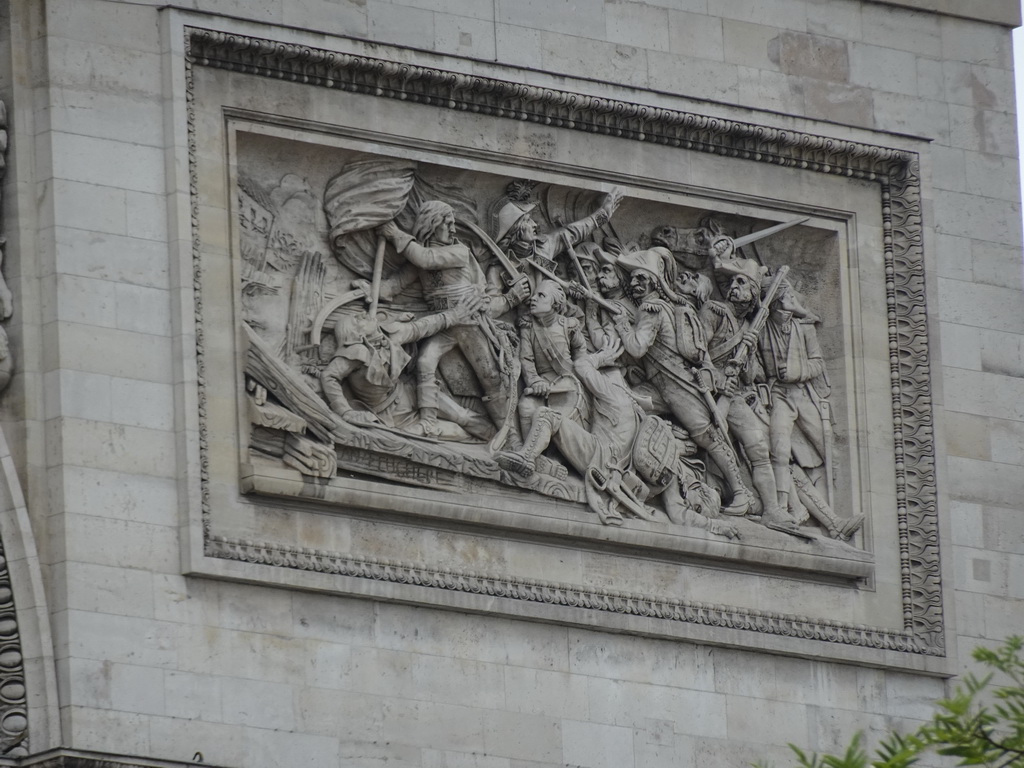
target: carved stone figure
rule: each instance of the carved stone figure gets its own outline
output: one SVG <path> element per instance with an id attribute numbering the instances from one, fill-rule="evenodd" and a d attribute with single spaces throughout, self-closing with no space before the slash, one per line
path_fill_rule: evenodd
<path id="1" fill-rule="evenodd" d="M 685 270 L 680 273 L 679 285 L 682 294 L 694 302 L 708 335 L 709 353 L 712 362 L 720 373 L 718 385 L 722 393 L 718 400 L 719 409 L 725 415 L 730 434 L 737 443 L 750 466 L 752 483 L 762 504 L 762 523 L 771 528 L 793 533 L 795 523 L 779 504 L 778 491 L 769 449 L 767 415 L 755 384 L 764 381 L 764 375 L 756 355 L 748 355 L 743 363 L 735 362 L 738 350 L 743 343 L 742 317 L 735 313 L 750 307 L 759 295 L 763 270 L 756 262 L 746 259 L 734 259 L 718 263 L 718 273 L 730 276 L 732 280 L 727 303 L 711 300 L 712 284 L 707 276 Z"/>
<path id="2" fill-rule="evenodd" d="M 496 430 L 502 427 L 509 411 L 508 399 L 516 397 L 509 381 L 503 379 L 499 361 L 507 346 L 493 320 L 521 302 L 529 290 L 524 281 L 516 283 L 503 295 L 487 295 L 487 286 L 482 269 L 470 249 L 456 238 L 454 209 L 442 201 L 429 201 L 420 206 L 412 235 L 403 232 L 392 221 L 382 226 L 381 232 L 407 260 L 419 278 L 428 308 L 434 311 L 444 311 L 469 297 L 483 302 L 482 308 L 470 322 L 432 333 L 422 346 L 417 364 L 417 393 L 422 424 L 428 434 L 436 434 L 440 393 L 437 381 L 437 373 L 441 358 L 456 347 L 462 352 L 486 394 L 484 403 Z"/>
<path id="3" fill-rule="evenodd" d="M 717 512 L 717 498 L 686 467 L 669 426 L 655 417 L 644 417 L 615 362 L 623 350 L 617 337 L 608 335 L 598 351 L 579 353 L 573 364 L 573 380 L 581 385 L 593 403 L 590 424 L 584 425 L 577 409 L 569 413 L 556 407 L 542 406 L 534 412 L 531 429 L 521 451 L 504 455 L 498 459 L 503 465 L 529 472 L 552 440 L 575 470 L 584 477 L 587 503 L 604 524 L 621 526 L 624 515 L 647 520 L 654 520 L 654 511 L 645 503 L 653 490 L 646 480 L 662 495 L 666 513 L 671 522 L 705 529 L 717 535 L 736 537 L 738 532 L 731 524 L 713 518 Z M 658 445 L 642 427 L 660 422 L 669 437 Z M 550 284 L 541 283 L 533 306 L 545 307 L 546 299 L 537 299 Z M 653 461 L 638 461 L 638 448 L 641 456 L 655 456 Z"/>
<path id="4" fill-rule="evenodd" d="M 576 260 L 580 267 L 578 277 L 585 288 L 590 289 L 596 286 L 600 264 L 601 247 L 596 243 L 587 240 L 574 249 Z"/>
<path id="5" fill-rule="evenodd" d="M 542 235 L 532 213 L 537 205 L 510 200 L 498 211 L 496 241 L 499 248 L 513 256 L 521 264 L 527 264 L 532 261 L 553 272 L 558 270 L 558 257 L 568 248 L 573 248 L 588 238 L 601 226 L 609 221 L 621 202 L 622 194 L 617 188 L 606 195 L 600 207 L 591 215 Z"/>
<path id="6" fill-rule="evenodd" d="M 813 323 L 803 321 L 810 314 L 803 308 L 790 284 L 784 282 L 770 308 L 770 314 L 759 341 L 771 394 L 770 438 L 771 456 L 779 491 L 780 507 L 793 506 L 801 489 L 809 502 L 807 510 L 822 523 L 834 538 L 847 538 L 864 524 L 862 515 L 839 520 L 813 486 L 805 481 L 808 470 L 822 470 L 828 494 L 831 455 L 831 416 L 827 399 L 830 387 L 824 360 Z M 800 477 L 800 483 L 794 483 L 794 476 Z"/>
<path id="7" fill-rule="evenodd" d="M 711 393 L 713 374 L 710 368 L 703 328 L 695 310 L 687 303 L 678 299 L 669 286 L 671 282 L 666 272 L 672 257 L 667 251 L 653 249 L 623 256 L 618 262 L 630 273 L 630 290 L 639 308 L 633 323 L 620 314 L 616 326 L 626 351 L 641 361 L 648 379 L 660 393 L 672 415 L 687 431 L 691 439 L 707 453 L 722 472 L 732 496 L 731 504 L 722 512 L 733 515 L 744 515 L 750 508 L 753 500 L 741 477 L 737 459 L 724 434 L 725 423 L 714 424 L 716 408 Z"/>
<path id="8" fill-rule="evenodd" d="M 548 441 L 540 436 L 545 429 L 542 422 L 550 426 L 551 414 L 568 418 L 581 425 L 587 424 L 590 416 L 589 402 L 578 379 L 573 374 L 573 361 L 586 351 L 586 343 L 580 321 L 565 314 L 567 299 L 560 285 L 548 279 L 538 284 L 530 299 L 530 316 L 523 320 L 520 336 L 520 355 L 524 388 L 519 404 L 519 412 L 526 439 L 521 453 L 499 456 L 499 462 L 510 469 L 530 473 Z M 513 457 L 523 457 L 525 461 L 518 464 Z"/>
<path id="9" fill-rule="evenodd" d="M 415 320 L 382 323 L 368 314 L 354 316 L 335 324 L 336 353 L 321 377 L 322 386 L 331 409 L 349 423 L 357 425 L 381 424 L 422 434 L 426 431 L 420 423 L 414 394 L 407 377 L 402 376 L 411 358 L 403 346 L 463 323 L 472 322 L 481 305 L 480 296 L 467 296 L 451 309 Z M 432 425 L 434 432 L 447 439 L 461 439 L 468 433 L 484 440 L 493 435 L 493 428 L 482 418 L 446 397 L 438 400 L 439 412 L 451 423 L 445 426 L 441 421 Z M 461 426 L 465 431 L 451 429 L 455 425 Z"/>
<path id="10" fill-rule="evenodd" d="M 623 284 L 623 277 L 616 265 L 616 258 L 595 245 L 591 249 L 579 249 L 579 259 L 592 288 L 604 299 L 604 306 L 592 296 L 578 290 L 576 298 L 583 302 L 585 325 L 589 337 L 595 348 L 602 345 L 605 337 L 610 333 L 614 335 L 614 317 L 624 311 L 632 318 L 636 306 L 626 294 Z"/>

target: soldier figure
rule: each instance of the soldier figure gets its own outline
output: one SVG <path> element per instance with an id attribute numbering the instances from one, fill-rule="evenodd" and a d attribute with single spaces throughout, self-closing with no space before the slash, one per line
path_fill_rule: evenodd
<path id="1" fill-rule="evenodd" d="M 538 226 L 532 215 L 535 204 L 522 205 L 512 201 L 507 202 L 499 211 L 496 241 L 498 246 L 516 261 L 523 262 L 529 258 L 554 272 L 558 272 L 556 257 L 566 249 L 566 241 L 574 247 L 591 236 L 599 227 L 608 222 L 621 202 L 622 194 L 617 188 L 607 194 L 598 210 L 581 220 L 561 227 L 548 234 L 540 234 Z"/>
<path id="2" fill-rule="evenodd" d="M 484 404 L 496 429 L 504 424 L 508 411 L 508 399 L 515 397 L 508 382 L 504 380 L 498 364 L 503 339 L 493 320 L 522 301 L 529 291 L 524 281 L 514 284 L 504 296 L 486 296 L 487 284 L 478 262 L 468 247 L 456 239 L 454 212 L 450 206 L 440 201 L 427 201 L 419 208 L 412 236 L 405 233 L 391 221 L 379 230 L 417 270 L 427 305 L 432 311 L 445 311 L 470 295 L 484 299 L 483 311 L 478 312 L 473 322 L 448 329 L 429 338 L 421 349 L 417 364 L 418 398 L 421 418 L 428 435 L 435 430 L 439 403 L 437 373 L 441 358 L 456 347 L 461 350 L 485 392 Z"/>
<path id="3" fill-rule="evenodd" d="M 367 314 L 339 320 L 333 329 L 337 345 L 333 358 L 321 375 L 323 390 L 331 409 L 349 423 L 362 426 L 378 424 L 423 434 L 411 384 L 404 374 L 411 357 L 403 346 L 469 321 L 480 311 L 481 298 L 470 296 L 451 309 L 408 322 L 382 323 Z M 445 420 L 459 424 L 465 431 L 443 421 L 436 423 L 435 433 L 446 439 L 465 439 L 467 432 L 482 440 L 488 439 L 495 431 L 486 419 L 460 406 L 446 395 L 439 400 L 440 411 Z"/>
<path id="4" fill-rule="evenodd" d="M 574 360 L 586 352 L 586 341 L 579 320 L 565 315 L 567 301 L 563 288 L 553 281 L 545 280 L 539 283 L 530 300 L 530 317 L 524 318 L 520 336 L 520 355 L 524 388 L 518 407 L 526 442 L 521 451 L 498 454 L 498 462 L 506 469 L 528 475 L 532 472 L 550 437 L 551 420 L 554 414 L 570 419 L 583 426 L 589 421 L 589 402 L 573 372 Z M 548 433 L 543 439 L 539 435 L 545 430 L 540 422 L 548 423 Z"/>
<path id="5" fill-rule="evenodd" d="M 610 335 L 618 337 L 614 327 L 616 314 L 625 313 L 630 321 L 634 318 L 636 306 L 627 295 L 623 285 L 622 274 L 619 269 L 615 257 L 596 247 L 593 252 L 596 257 L 596 273 L 592 285 L 603 298 L 618 307 L 618 312 L 612 312 L 590 299 L 585 299 L 585 325 L 594 349 L 602 346 L 606 337 Z M 620 367 L 628 367 L 636 362 L 627 357 L 626 361 L 620 359 Z M 586 272 L 588 261 L 580 251 L 580 259 Z"/>
<path id="6" fill-rule="evenodd" d="M 687 431 L 691 439 L 708 454 L 721 471 L 732 496 L 731 504 L 722 510 L 724 514 L 743 515 L 750 510 L 754 499 L 743 483 L 737 458 L 724 433 L 724 425 L 713 423 L 715 408 L 711 394 L 712 372 L 702 325 L 693 307 L 675 295 L 669 287 L 673 281 L 665 273 L 675 265 L 667 249 L 655 248 L 619 257 L 619 264 L 630 273 L 629 289 L 639 308 L 632 324 L 622 313 L 616 320 L 616 327 L 627 353 L 641 361 L 648 380 L 660 394 L 670 412 Z"/>
<path id="7" fill-rule="evenodd" d="M 717 518 L 718 494 L 699 482 L 679 456 L 679 449 L 667 424 L 655 417 L 643 417 L 615 361 L 623 349 L 617 336 L 609 335 L 599 350 L 581 353 L 573 363 L 574 378 L 585 390 L 593 404 L 590 428 L 558 408 L 544 406 L 535 411 L 531 428 L 523 447 L 519 452 L 500 454 L 498 460 L 503 467 L 527 473 L 553 440 L 571 466 L 584 477 L 587 503 L 604 524 L 622 525 L 620 510 L 643 519 L 653 519 L 645 500 L 650 491 L 641 480 L 638 471 L 663 496 L 665 510 L 671 522 L 705 529 L 714 534 L 732 538 L 739 537 L 735 525 Z M 645 460 L 642 467 L 634 467 L 641 430 L 659 421 L 668 437 L 653 446 L 644 441 L 640 454 Z M 538 289 L 538 296 L 547 289 L 543 282 Z"/>
<path id="8" fill-rule="evenodd" d="M 683 270 L 677 283 L 681 293 L 693 300 L 709 338 L 708 343 L 711 360 L 717 371 L 724 371 L 717 383 L 724 395 L 719 401 L 720 409 L 725 413 L 731 434 L 742 449 L 750 466 L 753 485 L 762 503 L 762 523 L 770 528 L 792 532 L 796 523 L 781 506 L 771 459 L 764 406 L 759 401 L 755 383 L 763 380 L 763 373 L 756 354 L 750 354 L 740 370 L 731 370 L 731 362 L 743 340 L 742 315 L 736 315 L 756 302 L 760 294 L 764 269 L 751 259 L 735 259 L 719 263 L 717 273 L 731 278 L 727 292 L 728 304 L 711 299 L 712 283 L 706 275 Z"/>
<path id="9" fill-rule="evenodd" d="M 759 342 L 771 388 L 772 410 L 770 424 L 771 456 L 781 497 L 785 498 L 790 492 L 789 467 L 793 457 L 793 432 L 797 428 L 815 452 L 802 458 L 804 466 L 817 467 L 824 463 L 825 445 L 819 404 L 830 392 L 824 361 L 813 325 L 799 322 L 806 314 L 788 284 L 784 284 L 770 309 L 769 318 Z"/>

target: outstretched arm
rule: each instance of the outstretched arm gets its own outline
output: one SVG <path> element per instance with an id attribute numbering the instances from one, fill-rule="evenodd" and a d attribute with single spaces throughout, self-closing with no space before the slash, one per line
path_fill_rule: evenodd
<path id="1" fill-rule="evenodd" d="M 343 383 L 347 377 L 357 370 L 361 363 L 342 357 L 335 357 L 321 374 L 321 383 L 328 402 L 332 410 L 347 422 L 355 424 L 368 424 L 378 422 L 377 418 L 371 412 L 355 409 L 348 400 L 344 392 Z"/>
<path id="2" fill-rule="evenodd" d="M 392 342 L 403 345 L 434 335 L 455 325 L 471 324 L 483 305 L 483 299 L 478 295 L 470 295 L 465 298 L 457 305 L 451 309 L 423 317 L 414 321 L 399 323 L 388 327 Z"/>
<path id="3" fill-rule="evenodd" d="M 381 282 L 379 294 L 380 299 L 390 300 L 418 278 L 419 269 L 411 263 L 407 263 Z M 352 288 L 362 289 L 368 302 L 371 294 L 371 282 L 362 278 L 352 281 Z"/>
<path id="4" fill-rule="evenodd" d="M 595 231 L 609 221 L 621 202 L 622 192 L 617 188 L 615 188 L 605 196 L 600 207 L 592 214 L 580 220 L 567 225 L 563 230 L 570 241 L 574 246 L 586 239 Z M 556 232 L 556 236 L 561 236 L 561 232 Z"/>
<path id="5" fill-rule="evenodd" d="M 414 265 L 422 269 L 433 270 L 456 268 L 465 264 L 467 258 L 472 258 L 467 247 L 460 243 L 437 247 L 427 247 L 420 244 L 410 235 L 402 230 L 392 221 L 381 226 L 378 230 L 380 235 L 387 238 L 394 245 L 395 249 Z"/>

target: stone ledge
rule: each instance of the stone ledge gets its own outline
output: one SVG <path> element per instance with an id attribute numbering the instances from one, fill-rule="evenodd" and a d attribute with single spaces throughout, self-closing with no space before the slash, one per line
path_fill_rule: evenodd
<path id="1" fill-rule="evenodd" d="M 639 555 L 667 561 L 765 568 L 770 572 L 852 587 L 874 576 L 874 554 L 817 534 L 812 542 L 804 542 L 740 517 L 732 521 L 740 527 L 742 544 L 719 538 L 695 528 L 684 528 L 665 522 L 646 529 L 609 527 L 599 523 L 593 513 L 566 502 L 534 498 L 528 503 L 510 496 L 490 495 L 485 503 L 477 502 L 467 489 L 461 498 L 449 498 L 434 489 L 382 484 L 371 480 L 336 478 L 315 483 L 295 471 L 262 463 L 244 465 L 241 480 L 243 490 L 254 495 L 287 499 L 302 499 L 340 514 L 362 514 L 371 519 L 394 518 L 451 526 L 458 530 L 486 530 L 506 536 L 544 536 L 546 540 L 572 542 L 579 546 L 631 556 Z M 343 557 L 340 553 L 318 553 L 327 559 Z"/>
<path id="2" fill-rule="evenodd" d="M 101 752 L 96 752 L 63 748 L 58 748 L 17 759 L 0 759 L 0 766 L 23 767 L 34 766 L 38 768 L 182 768 L 186 766 L 204 768 L 213 768 L 213 764 L 198 761 L 186 762 Z M 196 753 L 200 758 L 202 753 Z"/>

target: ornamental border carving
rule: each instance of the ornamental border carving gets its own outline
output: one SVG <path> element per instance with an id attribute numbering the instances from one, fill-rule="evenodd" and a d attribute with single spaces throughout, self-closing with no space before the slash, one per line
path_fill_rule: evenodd
<path id="1" fill-rule="evenodd" d="M 19 757 L 29 753 L 29 737 L 25 675 L 21 638 L 14 601 L 14 592 L 5 549 L 0 542 L 0 755 L 8 757 Z"/>
<path id="2" fill-rule="evenodd" d="M 0 540 L 0 757 L 16 758 L 29 754 L 29 728 L 27 710 L 27 694 L 22 645 L 11 574 L 4 543 Z M 0 357 L 0 393 L 10 384 L 12 363 L 6 331 L 0 326 L 0 347 L 3 351 Z M 6 158 L 8 142 L 8 125 L 6 105 L 0 100 L 0 181 L 6 174 Z M 9 291 L 0 273 L 0 290 L 6 295 L 0 301 L 4 308 L 0 313 L 0 319 L 5 321 L 13 310 Z M 2 264 L 6 240 L 0 236 L 0 264 Z"/>
<path id="3" fill-rule="evenodd" d="M 933 656 L 945 656 L 941 591 L 934 437 L 927 329 L 919 157 L 915 152 L 501 80 L 186 26 L 185 56 L 199 416 L 201 498 L 205 555 L 212 557 L 600 610 Z M 193 70 L 196 65 L 332 89 L 604 135 L 877 183 L 879 188 L 884 251 L 903 620 L 902 631 L 684 601 L 667 601 L 611 591 L 593 592 L 558 584 L 500 578 L 485 574 L 441 571 L 408 563 L 343 558 L 331 553 L 211 537 L 209 507 L 204 349 Z"/>

